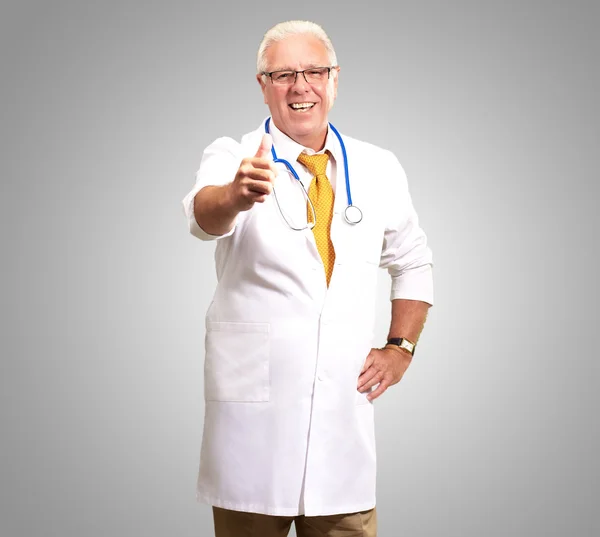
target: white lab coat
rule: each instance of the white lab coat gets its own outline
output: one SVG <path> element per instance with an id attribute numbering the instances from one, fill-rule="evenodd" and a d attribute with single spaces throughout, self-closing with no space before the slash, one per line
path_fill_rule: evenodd
<path id="1" fill-rule="evenodd" d="M 326 144 L 335 157 L 328 168 L 337 187 L 331 232 L 336 258 L 329 289 L 311 230 L 293 232 L 283 221 L 272 196 L 239 215 L 233 231 L 218 239 L 215 253 L 218 284 L 206 316 L 204 395 L 206 403 L 197 492 L 198 501 L 227 509 L 288 516 L 302 514 L 312 516 L 354 512 L 373 508 L 376 500 L 376 458 L 373 403 L 357 390 L 357 380 L 370 348 L 384 343 L 373 339 L 378 266 L 387 268 L 392 277 L 391 298 L 408 298 L 432 303 L 431 254 L 409 197 L 405 173 L 393 153 L 345 136 L 353 201 L 363 212 L 363 222 L 349 226 L 342 216 L 347 203 L 342 154 L 338 141 L 330 133 Z M 264 121 L 257 130 L 242 137 L 241 144 L 229 138 L 219 138 L 205 150 L 195 184 L 183 202 L 191 233 L 204 241 L 217 238 L 204 232 L 194 220 L 193 197 L 206 184 L 223 184 L 232 180 L 242 158 L 255 155 L 264 131 Z M 274 184 L 282 209 L 306 222 L 306 208 L 289 176 L 282 172 Z M 302 148 L 270 124 L 278 156 L 290 160 L 307 185 L 311 175 L 295 160 Z"/>

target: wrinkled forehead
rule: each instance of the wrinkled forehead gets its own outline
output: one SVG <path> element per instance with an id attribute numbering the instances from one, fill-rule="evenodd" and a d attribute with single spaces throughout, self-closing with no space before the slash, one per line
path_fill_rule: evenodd
<path id="1" fill-rule="evenodd" d="M 312 67 L 329 66 L 329 57 L 327 49 L 323 42 L 315 36 L 308 34 L 290 36 L 271 44 L 266 52 L 267 70 L 271 71 L 287 69 L 296 70 L 306 69 Z"/>

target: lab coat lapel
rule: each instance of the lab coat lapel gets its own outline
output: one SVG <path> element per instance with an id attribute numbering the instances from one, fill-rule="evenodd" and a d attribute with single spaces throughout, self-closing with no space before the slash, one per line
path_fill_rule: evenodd
<path id="1" fill-rule="evenodd" d="M 338 268 L 341 264 L 346 254 L 347 249 L 351 247 L 348 234 L 349 230 L 349 225 L 344 218 L 344 213 L 347 203 L 347 197 L 344 166 L 344 159 L 339 140 L 334 136 L 333 148 L 332 152 L 335 158 L 336 168 L 334 208 L 331 225 L 330 235 L 334 248 L 336 257 L 330 285 L 336 280 L 336 272 L 340 272 Z"/>

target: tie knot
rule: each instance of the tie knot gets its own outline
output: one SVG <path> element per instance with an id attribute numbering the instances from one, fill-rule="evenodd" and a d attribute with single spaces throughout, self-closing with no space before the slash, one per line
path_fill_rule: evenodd
<path id="1" fill-rule="evenodd" d="M 301 164 L 305 165 L 310 172 L 315 176 L 322 175 L 326 175 L 326 170 L 327 164 L 329 157 L 328 153 L 321 154 L 309 155 L 305 153 L 301 153 L 297 159 Z"/>

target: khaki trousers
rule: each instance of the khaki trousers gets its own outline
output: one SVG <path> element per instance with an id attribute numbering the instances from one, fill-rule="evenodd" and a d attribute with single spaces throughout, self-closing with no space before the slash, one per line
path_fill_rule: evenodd
<path id="1" fill-rule="evenodd" d="M 303 515 L 297 516 L 275 516 L 253 513 L 229 510 L 213 506 L 215 537 L 287 537 L 294 521 L 297 537 L 377 537 L 377 522 L 376 509 L 354 513 L 324 516 L 307 517 Z"/>

